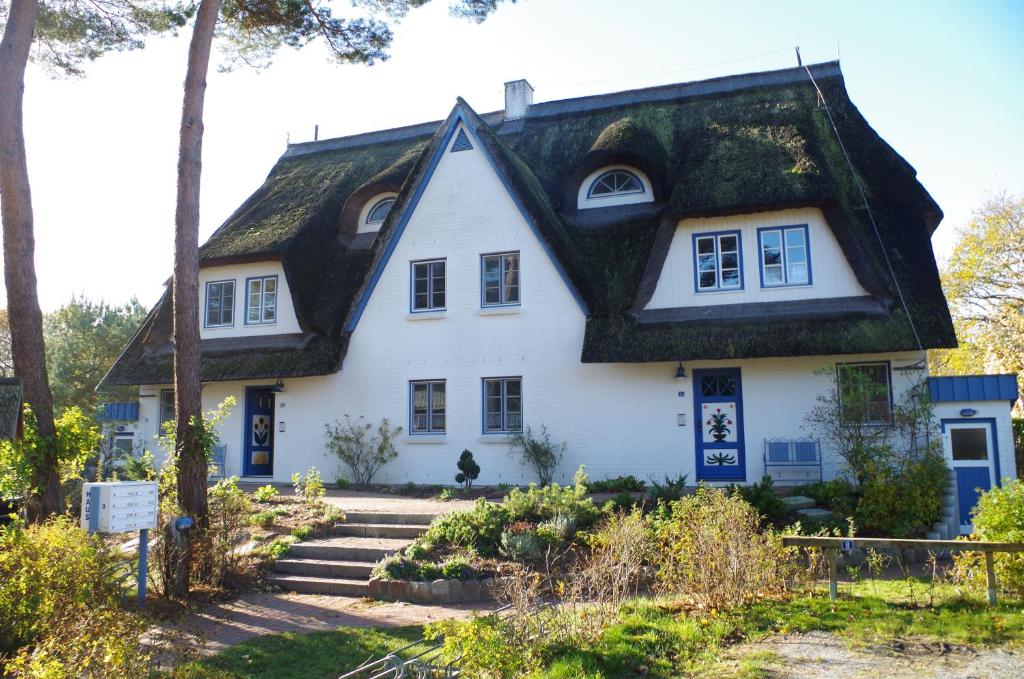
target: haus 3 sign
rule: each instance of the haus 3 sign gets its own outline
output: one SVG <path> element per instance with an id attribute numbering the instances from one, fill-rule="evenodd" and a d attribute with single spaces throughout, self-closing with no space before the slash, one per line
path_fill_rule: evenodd
<path id="1" fill-rule="evenodd" d="M 104 482 L 83 484 L 80 526 L 89 532 L 112 533 L 127 532 L 155 528 L 157 524 L 158 501 L 157 482 Z"/>

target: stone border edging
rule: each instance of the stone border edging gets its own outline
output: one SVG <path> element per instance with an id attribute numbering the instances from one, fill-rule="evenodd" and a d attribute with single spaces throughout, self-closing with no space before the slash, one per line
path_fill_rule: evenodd
<path id="1" fill-rule="evenodd" d="M 369 579 L 369 597 L 376 600 L 431 604 L 445 604 L 494 600 L 496 591 L 505 578 L 489 578 L 481 580 L 468 580 L 440 579 L 429 581 L 388 580 L 373 578 Z"/>

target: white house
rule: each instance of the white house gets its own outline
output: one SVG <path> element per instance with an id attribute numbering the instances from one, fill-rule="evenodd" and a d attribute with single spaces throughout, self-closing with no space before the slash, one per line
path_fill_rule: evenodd
<path id="1" fill-rule="evenodd" d="M 506 110 L 478 116 L 461 98 L 444 121 L 290 146 L 263 184 L 201 248 L 203 402 L 209 408 L 231 395 L 239 404 L 222 426 L 226 473 L 282 482 L 314 465 L 330 480 L 342 471 L 324 447 L 324 425 L 348 414 L 403 426 L 398 457 L 379 474 L 379 482 L 452 483 L 460 451 L 471 449 L 482 469 L 478 483 L 521 483 L 534 479 L 508 451 L 507 433 L 529 424 L 569 446 L 556 478 L 567 481 L 581 463 L 594 480 L 624 474 L 657 479 L 686 474 L 689 480 L 753 482 L 769 471 L 794 479 L 832 477 L 840 465 L 825 445 L 821 455 L 803 419 L 836 376 L 858 371 L 884 388 L 877 416 L 887 418 L 893 399 L 927 377 L 925 349 L 956 344 L 929 240 L 943 215 L 904 160 L 875 133 L 850 101 L 837 63 L 536 104 L 527 81 L 506 83 Z M 174 410 L 171 389 L 171 302 L 168 290 L 105 379 L 106 384 L 140 384 L 140 429 L 151 439 Z M 867 195 L 868 212 L 809 74 L 821 89 Z M 1014 476 L 1012 451 L 1002 447 L 1000 474 Z"/>

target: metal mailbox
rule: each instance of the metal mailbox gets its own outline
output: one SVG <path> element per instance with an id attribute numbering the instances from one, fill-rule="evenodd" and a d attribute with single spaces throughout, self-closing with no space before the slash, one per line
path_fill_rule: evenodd
<path id="1" fill-rule="evenodd" d="M 127 532 L 155 528 L 157 524 L 158 504 L 157 481 L 140 481 L 138 482 L 103 482 L 83 484 L 82 497 L 81 528 L 90 532 L 111 533 Z"/>

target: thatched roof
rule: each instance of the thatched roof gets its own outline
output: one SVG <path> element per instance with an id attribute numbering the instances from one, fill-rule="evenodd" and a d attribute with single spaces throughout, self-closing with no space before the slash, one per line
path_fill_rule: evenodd
<path id="1" fill-rule="evenodd" d="M 461 99 L 447 121 L 290 146 L 262 185 L 201 248 L 203 265 L 274 259 L 283 261 L 303 335 L 292 346 L 244 347 L 203 345 L 203 380 L 217 380 L 322 374 L 338 370 L 374 265 L 379 266 L 414 188 L 428 172 L 431 159 L 456 118 L 464 120 L 484 146 L 589 316 L 581 359 L 586 362 L 630 362 L 895 351 L 917 348 L 910 325 L 897 300 L 895 286 L 815 89 L 804 69 L 788 69 L 583 98 L 533 104 L 525 119 L 504 122 L 502 111 L 479 116 Z M 682 312 L 653 317 L 641 310 L 652 294 L 678 219 L 807 206 L 822 208 L 853 271 L 871 298 L 841 302 L 804 301 L 805 315 L 791 307 L 745 318 L 733 309 L 721 319 L 689 318 Z M 906 162 L 874 132 L 850 100 L 837 62 L 810 66 L 828 102 L 879 225 L 881 237 L 925 347 L 956 345 L 929 238 L 943 215 Z M 112 384 L 170 381 L 170 303 L 165 295 L 105 381 Z M 576 188 L 583 175 L 611 161 L 639 165 L 653 181 L 656 203 L 576 212 Z M 358 205 L 380 191 L 400 191 L 394 208 L 375 240 L 353 239 Z"/>

